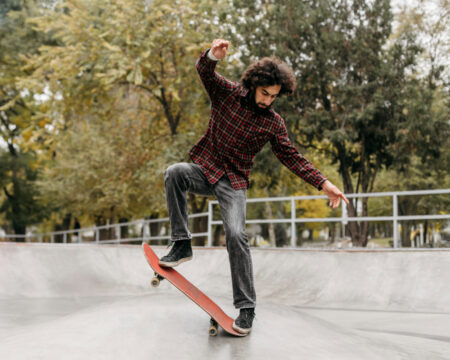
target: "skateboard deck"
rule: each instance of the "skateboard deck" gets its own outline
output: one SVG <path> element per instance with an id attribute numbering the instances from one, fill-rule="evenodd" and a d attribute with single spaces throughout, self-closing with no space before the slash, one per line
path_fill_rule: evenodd
<path id="1" fill-rule="evenodd" d="M 166 279 L 200 307 L 211 317 L 210 323 L 209 334 L 214 337 L 218 332 L 218 324 L 228 333 L 235 336 L 246 336 L 246 334 L 239 333 L 232 328 L 233 321 L 219 306 L 200 290 L 192 284 L 183 276 L 173 268 L 160 267 L 158 257 L 148 244 L 144 243 L 142 245 L 147 261 L 155 273 L 155 277 L 152 279 L 151 284 L 153 287 L 157 287 L 162 279 Z"/>

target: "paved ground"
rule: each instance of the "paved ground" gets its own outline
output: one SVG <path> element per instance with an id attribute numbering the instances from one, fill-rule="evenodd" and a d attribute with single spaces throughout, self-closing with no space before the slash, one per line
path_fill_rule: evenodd
<path id="1" fill-rule="evenodd" d="M 51 245 L 30 245 L 0 244 L 0 359 L 7 359 L 197 359 L 450 359 L 450 251 L 374 251 L 252 250 L 258 299 L 257 316 L 252 334 L 245 338 L 234 338 L 221 331 L 217 337 L 208 337 L 209 318 L 202 310 L 165 281 L 156 289 L 148 287 L 152 275 L 139 246 Z M 232 304 L 227 254 L 224 249 L 199 249 L 194 249 L 194 260 L 180 266 L 179 270 L 234 317 L 237 313 Z M 159 254 L 166 253 L 166 248 L 156 248 Z"/>

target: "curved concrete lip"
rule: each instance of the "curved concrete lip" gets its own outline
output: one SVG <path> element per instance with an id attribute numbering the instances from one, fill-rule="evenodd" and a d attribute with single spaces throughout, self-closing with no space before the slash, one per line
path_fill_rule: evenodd
<path id="1" fill-rule="evenodd" d="M 332 290 L 329 285 L 322 285 L 320 276 L 315 279 L 324 293 L 316 294 L 311 284 L 307 289 L 299 287 L 294 295 L 284 291 L 279 276 L 266 262 L 274 256 L 284 263 L 284 271 L 296 272 L 314 267 L 302 257 L 293 256 L 288 252 L 253 252 L 259 296 L 253 332 L 245 338 L 235 338 L 220 330 L 217 337 L 208 336 L 209 318 L 202 310 L 166 281 L 154 290 L 148 284 L 152 273 L 138 247 L 68 247 L 60 246 L 0 247 L 0 261 L 4 265 L 0 280 L 0 288 L 7 289 L 12 295 L 14 284 L 31 287 L 26 281 L 31 275 L 20 277 L 16 271 L 33 268 L 38 272 L 32 275 L 34 287 L 31 294 L 17 290 L 14 296 L 0 296 L 0 359 L 146 359 L 151 358 L 174 359 L 438 359 L 450 359 L 450 312 L 446 309 L 410 309 L 407 303 L 395 308 L 369 307 L 363 303 L 348 303 L 349 306 L 339 306 L 340 302 L 326 304 L 324 300 Z M 231 304 L 229 273 L 224 270 L 227 260 L 225 251 L 197 249 L 194 260 L 179 268 L 225 310 L 232 317 L 238 314 Z M 336 259 L 319 256 L 314 261 L 322 260 L 321 267 L 336 266 L 346 268 L 345 258 Z M 348 288 L 341 291 L 352 291 L 352 284 L 348 283 Z M 304 262 L 301 267 L 297 260 Z"/>

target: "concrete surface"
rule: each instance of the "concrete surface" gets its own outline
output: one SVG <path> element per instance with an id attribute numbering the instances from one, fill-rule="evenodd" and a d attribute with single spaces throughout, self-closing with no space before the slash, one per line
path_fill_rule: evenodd
<path id="1" fill-rule="evenodd" d="M 146 262 L 140 246 L 21 244 L 0 244 L 0 359 L 206 359 L 450 359 L 450 250 L 354 251 L 282 250 L 252 249 L 258 303 L 253 332 L 246 338 L 234 338 L 221 331 L 217 337 L 208 337 L 209 318 L 203 311 L 170 284 L 163 281 L 157 290 L 148 286 L 153 273 Z M 219 304 L 230 316 L 235 317 L 237 312 L 232 306 L 230 274 L 226 250 L 195 248 L 193 261 L 181 265 L 178 270 Z M 160 256 L 168 251 L 164 246 L 155 250 Z"/>

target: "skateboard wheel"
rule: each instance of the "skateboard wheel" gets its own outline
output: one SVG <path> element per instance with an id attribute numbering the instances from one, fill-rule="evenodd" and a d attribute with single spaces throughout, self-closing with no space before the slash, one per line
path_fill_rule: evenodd
<path id="1" fill-rule="evenodd" d="M 212 336 L 217 336 L 218 332 L 218 330 L 216 326 L 210 326 L 209 331 L 209 335 Z"/>
<path id="2" fill-rule="evenodd" d="M 211 317 L 210 322 L 209 335 L 212 336 L 217 336 L 218 332 L 218 325 L 217 321 L 212 318 Z"/>
<path id="3" fill-rule="evenodd" d="M 160 283 L 160 279 L 156 277 L 154 277 L 151 281 L 151 286 L 156 288 L 157 287 L 158 287 Z"/>

